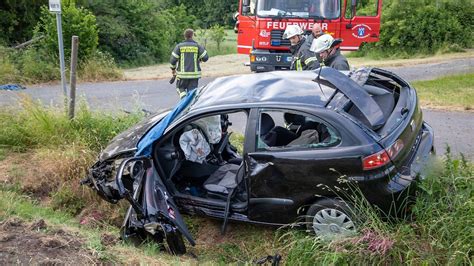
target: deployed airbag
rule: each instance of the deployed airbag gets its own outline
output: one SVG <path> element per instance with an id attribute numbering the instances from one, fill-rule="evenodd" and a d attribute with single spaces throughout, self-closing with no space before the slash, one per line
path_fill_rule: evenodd
<path id="1" fill-rule="evenodd" d="M 210 147 L 201 132 L 197 129 L 193 129 L 185 132 L 180 136 L 179 143 L 181 148 L 185 154 L 186 160 L 199 163 L 202 163 L 210 152 Z"/>

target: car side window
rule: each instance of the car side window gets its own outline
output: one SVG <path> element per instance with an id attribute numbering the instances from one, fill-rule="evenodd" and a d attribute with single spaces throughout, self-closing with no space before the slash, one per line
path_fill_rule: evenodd
<path id="1" fill-rule="evenodd" d="M 334 128 L 322 120 L 314 116 L 294 111 L 272 110 L 262 110 L 259 114 L 259 124 L 257 128 L 257 150 L 292 149 L 300 149 L 323 148 L 337 145 L 341 139 Z"/>

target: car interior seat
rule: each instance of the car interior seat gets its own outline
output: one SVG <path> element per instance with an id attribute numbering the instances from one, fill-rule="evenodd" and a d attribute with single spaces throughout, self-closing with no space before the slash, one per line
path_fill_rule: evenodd
<path id="1" fill-rule="evenodd" d="M 267 145 L 271 147 L 271 146 L 275 146 L 276 140 L 276 132 L 272 131 L 272 130 L 275 126 L 274 120 L 271 117 L 271 116 L 266 113 L 262 113 L 261 119 L 260 130 L 260 139 Z"/>
<path id="2" fill-rule="evenodd" d="M 275 146 L 284 146 L 292 141 L 297 138 L 297 134 L 285 128 L 280 126 L 276 126 L 274 121 L 270 115 L 266 113 L 262 113 L 261 117 L 260 136 L 261 140 L 270 147 Z"/>
<path id="3" fill-rule="evenodd" d="M 229 163 L 221 166 L 213 173 L 209 177 L 203 184 L 204 187 L 207 192 L 208 196 L 223 199 L 227 199 L 228 195 L 240 184 L 243 179 L 244 171 L 243 163 L 239 165 Z"/>

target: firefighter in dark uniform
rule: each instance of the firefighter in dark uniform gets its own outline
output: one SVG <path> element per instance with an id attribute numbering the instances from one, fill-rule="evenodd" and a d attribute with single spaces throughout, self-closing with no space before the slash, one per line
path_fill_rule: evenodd
<path id="1" fill-rule="evenodd" d="M 187 29 L 184 33 L 185 41 L 176 45 L 170 57 L 170 66 L 173 76 L 177 77 L 176 86 L 180 98 L 186 97 L 187 92 L 197 88 L 199 79 L 201 76 L 201 71 L 200 62 L 206 62 L 208 59 L 207 51 L 193 39 L 194 31 L 191 29 Z"/>
<path id="2" fill-rule="evenodd" d="M 306 40 L 303 34 L 303 30 L 297 25 L 288 25 L 283 35 L 283 38 L 289 39 L 291 44 L 290 49 L 291 54 L 292 52 L 293 60 L 290 69 L 299 71 L 304 70 L 313 70 L 319 68 L 320 65 L 316 56 L 315 53 L 311 52 L 308 46 L 304 45 Z"/>
<path id="3" fill-rule="evenodd" d="M 342 41 L 341 39 L 334 39 L 330 34 L 325 34 L 314 40 L 311 46 L 310 50 L 314 52 L 319 55 L 325 66 L 331 67 L 341 71 L 350 70 L 350 68 L 347 59 L 342 55 L 338 46 Z"/>

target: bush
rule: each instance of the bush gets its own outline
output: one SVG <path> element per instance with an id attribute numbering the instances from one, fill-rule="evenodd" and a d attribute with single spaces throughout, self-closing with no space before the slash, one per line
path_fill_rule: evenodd
<path id="1" fill-rule="evenodd" d="M 13 83 L 20 82 L 20 77 L 18 69 L 15 66 L 12 62 L 10 58 L 10 52 L 5 48 L 1 46 L 0 47 L 0 84 Z"/>
<path id="2" fill-rule="evenodd" d="M 54 80 L 60 79 L 60 68 L 54 63 L 59 61 L 58 57 L 50 55 L 44 55 L 43 52 L 39 51 L 35 48 L 31 48 L 23 51 L 17 52 L 17 60 L 19 64 L 18 66 L 24 78 L 27 83 L 31 83 L 46 82 Z"/>
<path id="3" fill-rule="evenodd" d="M 94 54 L 90 56 L 86 59 L 80 62 L 79 69 L 78 73 L 81 80 L 93 81 L 104 80 L 115 80 L 123 78 L 123 73 L 116 65 L 114 58 L 110 54 L 103 52 L 97 50 Z"/>
<path id="4" fill-rule="evenodd" d="M 226 31 L 225 33 L 224 27 L 217 25 L 213 25 L 210 29 L 210 38 L 215 42 L 217 46 L 217 50 L 220 51 L 220 46 L 221 44 L 224 40 L 226 36 Z"/>
<path id="5" fill-rule="evenodd" d="M 183 7 L 178 6 L 169 10 L 162 10 L 160 6 L 154 1 L 96 1 L 88 3 L 88 7 L 96 14 L 99 31 L 99 48 L 103 51 L 110 53 L 116 59 L 118 64 L 124 66 L 136 66 L 150 64 L 167 60 L 169 59 L 169 54 L 176 39 L 178 31 L 177 28 L 190 19 L 185 16 L 186 12 Z"/>
<path id="6" fill-rule="evenodd" d="M 63 3 L 62 10 L 62 28 L 64 44 L 64 50 L 66 59 L 70 58 L 71 50 L 71 39 L 73 35 L 79 36 L 79 45 L 78 56 L 80 60 L 93 54 L 97 48 L 98 42 L 98 31 L 96 23 L 96 17 L 91 12 L 84 8 L 76 8 L 74 1 L 68 5 Z M 58 45 L 56 23 L 56 19 L 55 15 L 51 14 L 46 6 L 41 7 L 41 16 L 39 21 L 35 28 L 34 37 L 45 36 L 41 41 L 41 48 L 46 50 L 46 54 L 58 54 L 59 49 Z"/>
<path id="7" fill-rule="evenodd" d="M 358 53 L 360 55 L 370 54 L 375 55 L 405 57 L 415 54 L 432 54 L 440 50 L 452 50 L 459 51 L 459 48 L 468 48 L 472 47 L 472 38 L 473 34 L 472 23 L 468 26 L 474 15 L 474 10 L 472 5 L 468 1 L 462 0 L 455 3 L 442 3 L 438 6 L 434 3 L 430 1 L 403 1 L 395 0 L 384 6 L 380 36 L 380 42 L 365 45 Z"/>

